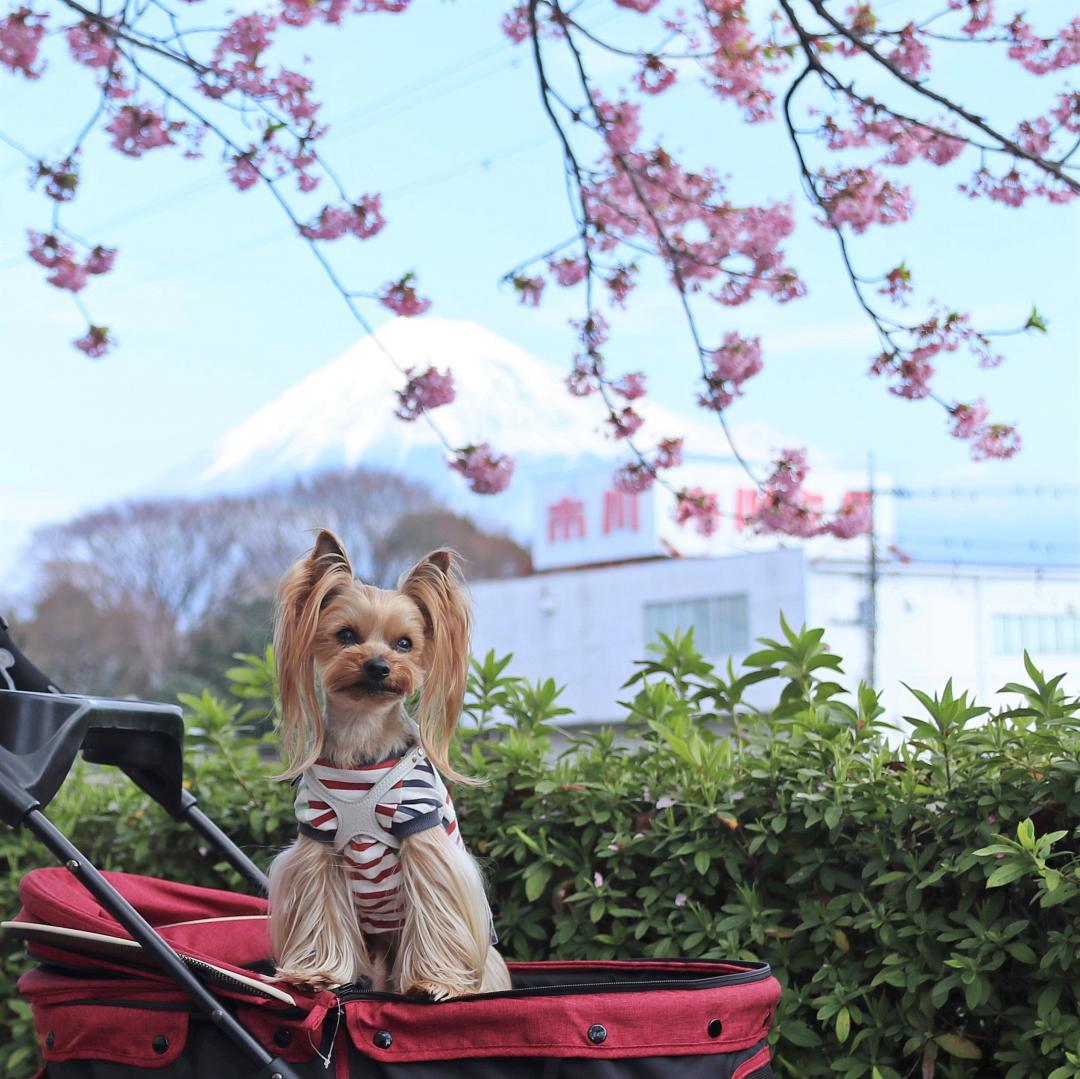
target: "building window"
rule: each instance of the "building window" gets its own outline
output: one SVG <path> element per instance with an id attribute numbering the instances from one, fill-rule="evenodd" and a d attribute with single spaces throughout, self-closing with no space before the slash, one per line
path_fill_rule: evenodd
<path id="1" fill-rule="evenodd" d="M 711 657 L 727 656 L 746 651 L 749 646 L 748 601 L 746 593 L 689 599 L 670 602 L 646 603 L 645 608 L 645 634 L 647 643 L 655 642 L 661 632 L 671 636 L 677 631 L 684 632 L 693 627 L 696 648 L 704 655 Z"/>
<path id="2" fill-rule="evenodd" d="M 1025 650 L 1037 655 L 1080 655 L 1080 614 L 1073 613 L 1033 615 L 1003 614 L 993 615 L 993 636 L 995 653 L 1001 655 L 1019 655 Z"/>

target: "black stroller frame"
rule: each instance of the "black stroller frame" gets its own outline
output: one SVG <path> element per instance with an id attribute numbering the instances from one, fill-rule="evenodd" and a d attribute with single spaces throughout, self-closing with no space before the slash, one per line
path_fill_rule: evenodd
<path id="1" fill-rule="evenodd" d="M 255 1079 L 298 1079 L 296 1071 L 279 1057 L 272 1056 L 196 977 L 180 957 L 44 813 L 80 753 L 88 762 L 118 767 L 176 820 L 186 822 L 264 895 L 267 890 L 267 876 L 198 806 L 197 798 L 183 787 L 183 719 L 178 707 L 153 703 L 62 694 L 20 651 L 11 639 L 6 622 L 0 617 L 0 819 L 13 828 L 23 827 L 32 833 L 130 935 L 253 1066 Z"/>

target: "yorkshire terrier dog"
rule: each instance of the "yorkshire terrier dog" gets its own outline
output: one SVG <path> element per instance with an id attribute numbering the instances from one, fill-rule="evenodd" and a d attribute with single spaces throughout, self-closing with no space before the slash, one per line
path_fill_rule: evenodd
<path id="1" fill-rule="evenodd" d="M 321 530 L 312 551 L 292 566 L 278 588 L 275 636 L 286 778 L 299 779 L 296 802 L 299 836 L 273 863 L 270 872 L 270 932 L 279 978 L 314 990 L 368 979 L 373 989 L 428 996 L 436 1000 L 511 988 L 506 964 L 492 946 L 492 919 L 481 873 L 461 840 L 452 803 L 440 774 L 460 780 L 446 756 L 460 714 L 468 669 L 470 614 L 456 554 L 436 549 L 404 576 L 395 592 L 358 582 L 339 539 Z M 404 699 L 419 690 L 416 720 L 405 710 Z"/>

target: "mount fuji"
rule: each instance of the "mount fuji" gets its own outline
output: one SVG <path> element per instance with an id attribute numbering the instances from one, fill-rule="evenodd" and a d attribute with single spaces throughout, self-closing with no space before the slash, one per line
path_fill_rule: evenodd
<path id="1" fill-rule="evenodd" d="M 452 508 L 521 538 L 529 533 L 532 511 L 532 481 L 537 477 L 625 458 L 625 449 L 600 431 L 605 413 L 598 400 L 571 398 L 564 384 L 565 371 L 533 355 L 475 323 L 432 318 L 396 319 L 387 323 L 229 430 L 206 453 L 166 480 L 162 486 L 189 496 L 247 492 L 325 470 L 361 466 L 388 470 L 426 483 Z M 493 498 L 474 495 L 446 465 L 446 452 L 434 431 L 423 421 L 404 423 L 393 415 L 403 378 L 386 354 L 401 368 L 450 367 L 455 379 L 456 399 L 432 416 L 452 446 L 484 441 L 515 458 L 515 475 L 508 493 Z M 697 417 L 681 415 L 646 398 L 641 409 L 652 441 L 675 435 L 686 436 L 688 451 L 714 459 L 726 457 L 728 450 L 719 426 Z M 742 448 L 753 457 L 765 458 L 783 440 L 780 434 L 761 425 L 739 431 Z"/>

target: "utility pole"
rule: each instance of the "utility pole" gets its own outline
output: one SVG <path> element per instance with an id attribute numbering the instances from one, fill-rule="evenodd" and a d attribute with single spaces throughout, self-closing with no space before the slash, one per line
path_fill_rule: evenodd
<path id="1" fill-rule="evenodd" d="M 868 685 L 872 688 L 876 687 L 877 647 L 877 596 L 879 576 L 879 566 L 876 521 L 876 470 L 874 453 L 870 452 L 868 456 L 868 493 L 870 524 L 868 536 L 869 547 L 868 554 L 868 585 L 866 611 L 867 656 L 866 677 Z"/>

